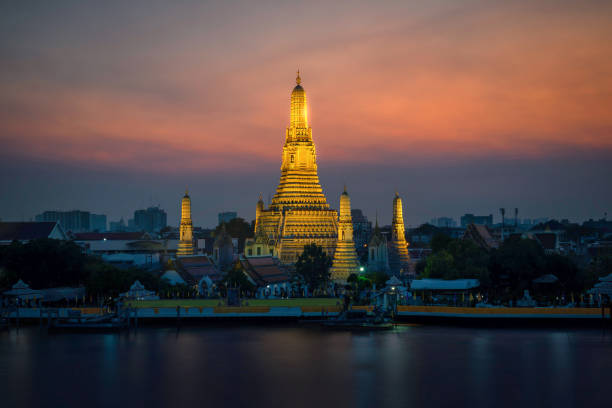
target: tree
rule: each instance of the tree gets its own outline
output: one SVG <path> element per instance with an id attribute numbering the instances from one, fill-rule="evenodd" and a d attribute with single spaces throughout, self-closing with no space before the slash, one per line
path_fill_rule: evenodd
<path id="1" fill-rule="evenodd" d="M 21 279 L 34 288 L 44 288 L 64 286 L 74 286 L 84 284 L 88 274 L 86 267 L 91 257 L 82 253 L 82 249 L 72 241 L 64 241 L 52 239 L 39 239 L 30 241 L 24 244 L 16 241 L 7 246 L 0 248 L 0 266 L 6 270 L 5 276 L 11 280 Z"/>
<path id="2" fill-rule="evenodd" d="M 455 279 L 457 276 L 457 272 L 454 265 L 454 258 L 448 251 L 443 250 L 429 256 L 426 261 L 425 268 L 423 274 L 423 278 L 444 279 Z"/>
<path id="3" fill-rule="evenodd" d="M 330 257 L 324 252 L 322 247 L 312 243 L 313 244 L 305 245 L 303 253 L 299 256 L 295 266 L 295 273 L 297 278 L 308 286 L 312 292 L 318 289 L 325 289 L 330 278 L 329 268 L 331 267 L 332 261 Z"/>
<path id="4" fill-rule="evenodd" d="M 546 263 L 544 251 L 540 245 L 536 240 L 516 238 L 511 238 L 504 241 L 500 247 L 492 252 L 489 267 L 491 278 L 491 283 L 494 291 L 501 295 L 504 293 L 512 298 L 518 298 L 522 297 L 524 289 L 532 289 L 532 283 L 533 279 L 544 274 Z"/>
<path id="5" fill-rule="evenodd" d="M 433 254 L 418 263 L 416 269 L 420 276 L 426 278 L 451 279 L 461 279 L 468 278 L 479 279 L 482 285 L 488 285 L 489 279 L 488 267 L 489 259 L 488 253 L 471 241 L 460 239 L 453 239 L 443 234 L 438 234 L 433 237 L 431 244 Z"/>
<path id="6" fill-rule="evenodd" d="M 226 287 L 239 287 L 243 290 L 248 291 L 252 291 L 254 288 L 254 286 L 245 274 L 241 263 L 237 261 L 229 271 L 223 281 Z"/>
<path id="7" fill-rule="evenodd" d="M 379 271 L 373 271 L 375 272 L 370 272 L 365 275 L 368 280 L 378 288 L 384 287 L 386 282 L 389 278 L 389 277 L 390 276 L 383 272 Z"/>
<path id="8" fill-rule="evenodd" d="M 216 227 L 214 232 L 214 236 L 218 236 L 221 230 L 223 225 L 225 225 L 226 230 L 229 235 L 233 238 L 238 238 L 238 248 L 239 252 L 243 252 L 246 238 L 252 238 L 254 235 L 254 229 L 252 225 L 248 223 L 242 218 L 238 217 L 233 219 L 226 223 L 221 223 Z"/>

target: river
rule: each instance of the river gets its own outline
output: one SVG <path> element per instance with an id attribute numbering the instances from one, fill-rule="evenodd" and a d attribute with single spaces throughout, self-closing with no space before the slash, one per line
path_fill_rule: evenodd
<path id="1" fill-rule="evenodd" d="M 330 332 L 296 326 L 244 326 L 184 327 L 180 329 L 142 327 L 135 331 L 118 334 L 48 334 L 37 327 L 27 327 L 0 333 L 0 407 L 57 407 L 221 407 L 230 406 L 301 407 L 468 407 L 612 407 L 612 332 L 595 329 L 497 329 L 426 326 L 402 326 L 392 331 L 372 333 Z"/>

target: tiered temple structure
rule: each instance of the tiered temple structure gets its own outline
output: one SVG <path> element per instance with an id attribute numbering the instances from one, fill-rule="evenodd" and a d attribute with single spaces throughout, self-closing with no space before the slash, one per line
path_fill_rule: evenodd
<path id="1" fill-rule="evenodd" d="M 390 244 L 389 259 L 389 264 L 392 274 L 396 276 L 410 273 L 410 257 L 408 251 L 408 244 L 405 238 L 405 228 L 403 218 L 402 200 L 396 191 L 393 203 L 392 238 Z"/>
<path id="2" fill-rule="evenodd" d="M 177 256 L 190 256 L 194 254 L 193 239 L 193 226 L 191 216 L 191 201 L 187 189 L 182 200 L 181 211 L 180 235 L 180 239 L 177 251 Z"/>
<path id="3" fill-rule="evenodd" d="M 296 84 L 291 94 L 290 107 L 290 123 L 286 130 L 285 141 L 282 154 L 281 175 L 277 191 L 267 209 L 264 208 L 263 201 L 258 202 L 256 214 L 256 233 L 262 231 L 280 260 L 284 264 L 294 263 L 303 251 L 305 244 L 316 243 L 330 256 L 335 249 L 337 234 L 337 212 L 328 206 L 318 178 L 315 147 L 312 137 L 312 130 L 308 122 L 308 112 L 306 95 L 298 72 Z"/>
<path id="4" fill-rule="evenodd" d="M 345 283 L 350 274 L 354 273 L 358 273 L 359 267 L 359 263 L 353 239 L 353 226 L 352 222 L 350 198 L 345 187 L 344 191 L 341 195 L 340 200 L 340 211 L 338 223 L 338 235 L 336 247 L 333 258 L 333 262 L 330 271 L 332 281 L 339 283 Z"/>

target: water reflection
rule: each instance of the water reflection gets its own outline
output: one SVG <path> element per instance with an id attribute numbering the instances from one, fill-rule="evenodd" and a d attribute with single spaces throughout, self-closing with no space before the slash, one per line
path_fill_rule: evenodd
<path id="1" fill-rule="evenodd" d="M 49 335 L 34 328 L 0 334 L 0 394 L 6 397 L 1 406 L 107 406 L 122 405 L 145 406 L 290 406 L 294 407 L 455 406 L 489 407 L 494 406 L 612 406 L 606 382 L 612 365 L 612 341 L 610 335 L 597 330 L 558 331 L 550 330 L 499 330 L 406 326 L 384 333 L 329 332 L 299 327 L 209 327 L 172 329 L 142 328 L 130 333 L 91 335 Z"/>

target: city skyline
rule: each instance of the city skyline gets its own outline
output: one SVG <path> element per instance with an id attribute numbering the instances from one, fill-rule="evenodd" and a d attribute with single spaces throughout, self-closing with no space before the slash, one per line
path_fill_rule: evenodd
<path id="1" fill-rule="evenodd" d="M 514 2 L 436 2 L 429 4 L 260 5 L 249 13 L 250 4 L 167 5 L 162 3 L 111 5 L 98 9 L 89 4 L 2 5 L 0 51 L 4 63 L 0 70 L 3 109 L 0 113 L 0 185 L 3 192 L 0 213 L 2 220 L 26 220 L 43 211 L 79 209 L 106 214 L 109 221 L 128 216 L 136 209 L 159 204 L 168 212 L 169 225 L 179 225 L 181 193 L 188 184 L 192 196 L 194 225 L 214 226 L 217 213 L 232 209 L 248 220 L 254 219 L 254 204 L 261 192 L 266 201 L 278 182 L 279 157 L 289 116 L 287 103 L 296 68 L 301 68 L 311 103 L 310 117 L 317 150 L 321 183 L 334 209 L 344 184 L 350 189 L 353 207 L 362 209 L 371 221 L 378 211 L 381 224 L 390 223 L 393 193 L 397 190 L 404 199 L 404 221 L 412 227 L 438 216 L 458 216 L 467 212 L 498 217 L 497 208 L 519 208 L 521 218 L 598 219 L 612 207 L 607 175 L 612 173 L 609 105 L 612 37 L 606 18 L 612 5 L 602 2 Z M 278 35 L 295 28 L 295 14 L 317 25 L 300 24 L 300 37 Z M 225 25 L 214 23 L 220 15 Z"/>

